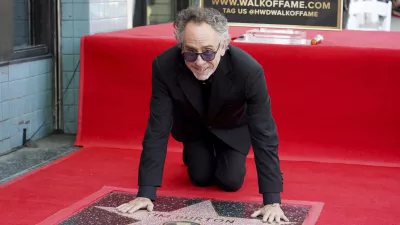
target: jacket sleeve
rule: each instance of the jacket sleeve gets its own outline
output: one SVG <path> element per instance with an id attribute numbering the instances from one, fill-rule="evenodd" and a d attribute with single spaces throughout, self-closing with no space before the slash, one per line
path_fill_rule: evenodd
<path id="1" fill-rule="evenodd" d="M 263 70 L 261 66 L 258 66 L 256 70 L 249 74 L 246 81 L 245 93 L 247 106 L 247 114 L 250 134 L 255 160 L 259 186 L 259 192 L 264 196 L 264 204 L 276 203 L 280 203 L 280 192 L 282 192 L 283 186 L 283 181 L 278 154 L 278 136 L 274 119 L 271 110 L 271 103 L 267 88 L 266 82 Z"/>
<path id="2" fill-rule="evenodd" d="M 154 192 L 155 187 L 160 187 L 162 182 L 162 178 L 166 155 L 168 141 L 172 123 L 172 101 L 166 86 L 163 81 L 157 59 L 155 59 L 152 64 L 152 91 L 150 103 L 150 113 L 144 137 L 142 144 L 143 148 L 141 155 L 139 167 L 138 183 L 140 187 L 146 186 L 146 191 L 142 188 L 139 194 L 142 197 L 154 198 L 155 193 Z M 145 195 L 153 195 L 151 196 L 143 196 Z"/>
<path id="3" fill-rule="evenodd" d="M 144 197 L 148 198 L 153 201 L 157 200 L 156 199 L 156 186 L 139 186 L 139 191 L 138 189 L 137 197 Z"/>

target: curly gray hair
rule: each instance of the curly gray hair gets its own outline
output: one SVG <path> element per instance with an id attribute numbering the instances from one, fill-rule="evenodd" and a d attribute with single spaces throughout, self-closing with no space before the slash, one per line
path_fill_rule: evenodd
<path id="1" fill-rule="evenodd" d="M 190 22 L 200 23 L 204 22 L 210 25 L 219 35 L 221 40 L 227 42 L 226 46 L 227 48 L 230 41 L 230 36 L 228 30 L 228 22 L 226 17 L 222 13 L 215 9 L 211 8 L 202 8 L 194 6 L 183 10 L 178 13 L 174 22 L 175 33 L 175 37 L 177 41 L 181 44 L 183 41 L 183 35 L 184 29 L 187 23 Z"/>

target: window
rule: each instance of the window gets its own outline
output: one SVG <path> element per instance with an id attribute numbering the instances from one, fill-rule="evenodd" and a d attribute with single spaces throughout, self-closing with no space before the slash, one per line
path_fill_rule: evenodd
<path id="1" fill-rule="evenodd" d="M 33 42 L 32 38 L 30 34 L 31 26 L 30 24 L 32 20 L 31 15 L 31 13 L 27 10 L 32 7 L 31 2 L 32 1 L 24 0 L 14 0 L 13 11 L 14 15 L 13 16 L 13 28 L 14 26 L 13 39 L 14 49 L 22 49 L 28 47 Z"/>
<path id="2" fill-rule="evenodd" d="M 55 20 L 54 1 L 50 0 L 0 0 L 0 30 L 2 31 L 0 34 L 0 63 L 2 63 L 14 60 L 26 59 L 40 56 L 44 56 L 52 53 L 53 47 L 52 34 L 54 30 L 56 18 Z"/>
<path id="3" fill-rule="evenodd" d="M 4 62 L 10 59 L 12 55 L 13 50 L 12 35 L 12 27 L 13 27 L 11 18 L 12 18 L 13 13 L 12 12 L 12 4 L 7 0 L 0 0 L 0 63 Z"/>
<path id="4" fill-rule="evenodd" d="M 175 18 L 176 13 L 192 5 L 198 5 L 199 0 L 188 0 L 184 1 L 168 0 L 146 0 L 148 1 L 142 0 L 144 1 L 135 1 L 134 13 L 133 26 L 139 26 L 155 24 L 170 22 L 172 22 Z"/>

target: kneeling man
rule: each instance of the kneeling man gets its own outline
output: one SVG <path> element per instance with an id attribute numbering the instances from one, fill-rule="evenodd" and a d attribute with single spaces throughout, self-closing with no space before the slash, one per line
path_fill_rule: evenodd
<path id="1" fill-rule="evenodd" d="M 152 64 L 152 94 L 150 106 L 150 115 L 143 142 L 143 148 L 139 169 L 139 191 L 136 199 L 117 207 L 118 211 L 131 213 L 144 208 L 151 211 L 156 197 L 156 188 L 161 186 L 162 177 L 169 135 L 183 143 L 183 161 L 187 166 L 189 177 L 194 185 L 203 187 L 216 184 L 224 191 L 236 191 L 241 188 L 246 173 L 245 164 L 251 145 L 254 151 L 259 183 L 259 192 L 263 194 L 264 207 L 254 212 L 253 217 L 263 216 L 263 222 L 288 221 L 281 208 L 282 175 L 277 151 L 278 139 L 275 122 L 271 113 L 270 100 L 262 67 L 248 54 L 239 48 L 229 45 L 228 20 L 216 10 L 207 8 L 189 8 L 179 13 L 174 24 L 176 38 L 180 44 L 167 50 L 155 58 Z"/>

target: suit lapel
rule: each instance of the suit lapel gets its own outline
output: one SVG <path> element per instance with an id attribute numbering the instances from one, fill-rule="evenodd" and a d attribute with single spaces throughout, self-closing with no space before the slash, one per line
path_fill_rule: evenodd
<path id="1" fill-rule="evenodd" d="M 191 73 L 191 72 L 184 63 L 178 63 L 177 68 L 176 66 L 178 77 L 178 81 L 186 97 L 193 106 L 200 116 L 204 115 L 204 107 L 202 101 L 201 103 L 202 97 L 201 87 L 196 79 Z"/>
<path id="2" fill-rule="evenodd" d="M 210 122 L 215 117 L 222 106 L 225 100 L 229 95 L 230 91 L 232 87 L 232 81 L 231 76 L 232 68 L 229 51 L 226 51 L 226 55 L 222 57 L 217 69 L 213 75 L 212 74 L 213 78 L 209 103 L 208 110 L 207 114 L 208 116 L 207 120 Z M 192 73 L 187 67 L 182 59 L 182 63 L 178 63 L 176 67 L 176 72 L 178 75 L 178 81 L 185 95 L 188 100 L 193 106 L 201 117 L 205 114 L 205 109 L 202 100 L 203 100 L 201 86 Z"/>
<path id="3" fill-rule="evenodd" d="M 209 102 L 208 111 L 208 121 L 211 122 L 217 114 L 224 103 L 224 100 L 229 96 L 232 86 L 232 80 L 231 76 L 232 68 L 229 51 L 226 51 L 226 55 L 222 57 L 219 65 L 214 75 Z"/>

